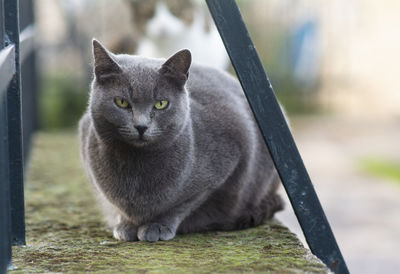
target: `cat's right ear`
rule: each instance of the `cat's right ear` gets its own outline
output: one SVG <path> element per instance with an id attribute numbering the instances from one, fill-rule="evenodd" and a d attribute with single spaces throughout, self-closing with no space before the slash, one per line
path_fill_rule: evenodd
<path id="1" fill-rule="evenodd" d="M 92 40 L 93 47 L 94 65 L 94 69 L 96 80 L 100 83 L 104 83 L 117 75 L 123 71 L 114 59 L 113 59 L 112 55 L 100 42 L 95 39 Z"/>
<path id="2" fill-rule="evenodd" d="M 188 49 L 184 49 L 179 51 L 167 60 L 162 66 L 160 70 L 161 74 L 167 77 L 172 80 L 180 86 L 183 86 L 187 80 L 189 76 L 189 70 L 192 60 L 191 53 Z"/>

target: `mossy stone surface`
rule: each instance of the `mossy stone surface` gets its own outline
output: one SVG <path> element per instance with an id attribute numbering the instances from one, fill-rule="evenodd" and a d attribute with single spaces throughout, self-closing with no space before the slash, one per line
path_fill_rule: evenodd
<path id="1" fill-rule="evenodd" d="M 77 135 L 73 132 L 59 132 L 55 133 L 40 133 L 36 136 L 27 173 L 27 180 L 25 192 L 26 210 L 27 246 L 13 247 L 13 264 L 17 268 L 10 273 L 32 273 L 55 272 L 69 273 L 90 272 L 113 273 L 229 273 L 233 272 L 294 273 L 328 273 L 326 266 L 312 256 L 301 244 L 294 234 L 275 221 L 256 228 L 231 232 L 212 232 L 197 234 L 179 235 L 171 241 L 151 243 L 143 242 L 120 242 L 112 238 L 112 233 L 106 230 L 94 196 L 81 164 L 79 156 Z"/>

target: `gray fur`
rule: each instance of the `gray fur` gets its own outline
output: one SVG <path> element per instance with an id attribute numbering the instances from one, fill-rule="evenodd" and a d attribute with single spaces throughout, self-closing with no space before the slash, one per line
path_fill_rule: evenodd
<path id="1" fill-rule="evenodd" d="M 81 145 L 81 154 L 85 168 L 109 217 L 109 222 L 117 239 L 129 241 L 139 240 L 152 241 L 172 239 L 178 233 L 186 233 L 210 230 L 229 230 L 245 228 L 261 224 L 278 210 L 282 209 L 282 202 L 275 192 L 279 183 L 277 173 L 237 79 L 224 72 L 207 67 L 192 65 L 189 50 L 180 51 L 167 61 L 127 55 L 114 55 L 94 40 L 95 75 L 92 83 L 88 110 L 81 120 L 79 126 Z M 120 109 L 114 102 L 115 96 L 125 98 L 133 108 Z M 157 110 L 153 107 L 157 100 L 169 100 L 169 106 L 163 110 Z M 148 126 L 142 138 L 135 127 L 139 125 Z"/>

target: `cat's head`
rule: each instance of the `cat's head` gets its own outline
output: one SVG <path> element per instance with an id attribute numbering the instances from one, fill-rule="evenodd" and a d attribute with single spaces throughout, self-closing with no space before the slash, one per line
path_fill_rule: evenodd
<path id="1" fill-rule="evenodd" d="M 189 113 L 189 98 L 185 85 L 189 75 L 188 71 L 191 63 L 191 55 L 189 50 L 181 50 L 165 61 L 161 60 L 127 55 L 114 55 L 106 49 L 97 41 L 93 39 L 94 69 L 94 77 L 91 87 L 89 107 L 96 131 L 103 140 L 108 142 L 121 141 L 138 148 L 167 145 L 173 142 L 184 129 L 188 121 Z"/>

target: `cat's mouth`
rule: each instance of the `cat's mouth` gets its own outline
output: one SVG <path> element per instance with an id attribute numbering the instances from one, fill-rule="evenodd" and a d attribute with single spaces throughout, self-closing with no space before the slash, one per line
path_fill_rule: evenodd
<path id="1" fill-rule="evenodd" d="M 138 135 L 138 136 L 132 139 L 131 141 L 132 145 L 139 147 L 142 147 L 147 145 L 151 143 L 151 141 L 148 136 L 142 135 Z"/>
<path id="2" fill-rule="evenodd" d="M 153 136 L 146 134 L 124 134 L 122 131 L 122 134 L 120 134 L 123 140 L 128 144 L 132 146 L 139 147 L 143 147 L 149 145 L 155 141 L 153 137 Z"/>

